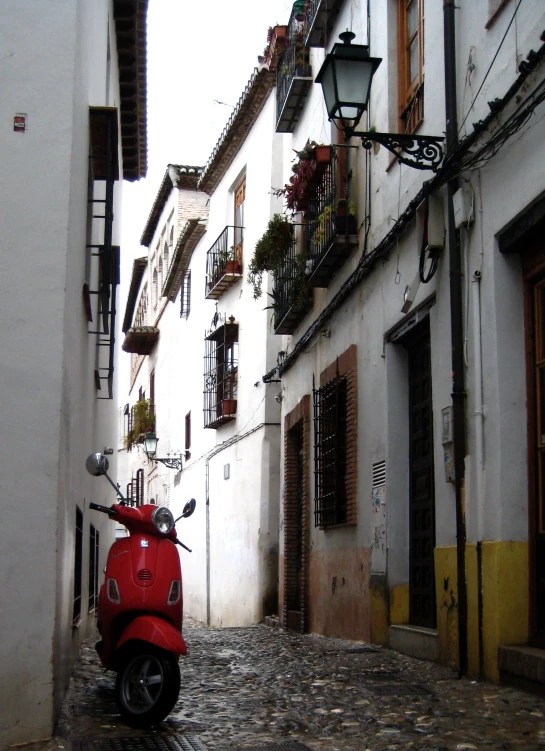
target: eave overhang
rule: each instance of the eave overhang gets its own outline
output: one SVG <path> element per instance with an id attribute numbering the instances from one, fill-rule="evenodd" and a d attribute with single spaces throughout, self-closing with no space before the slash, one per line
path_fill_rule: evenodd
<path id="1" fill-rule="evenodd" d="M 275 67 L 264 66 L 255 69 L 216 145 L 203 171 L 197 187 L 208 194 L 212 194 L 240 149 L 261 111 L 276 81 Z"/>
<path id="2" fill-rule="evenodd" d="M 175 247 L 173 256 L 162 291 L 162 295 L 167 298 L 170 302 L 174 301 L 180 288 L 183 277 L 187 270 L 193 251 L 206 230 L 206 221 L 199 219 L 192 219 L 186 222 L 178 239 Z"/>
<path id="3" fill-rule="evenodd" d="M 147 169 L 147 22 L 148 0 L 113 0 L 113 14 L 115 25 L 119 74 L 121 139 L 123 162 L 123 179 L 130 181 L 134 181 L 146 176 Z"/>
<path id="4" fill-rule="evenodd" d="M 134 260 L 129 291 L 126 306 L 122 329 L 123 333 L 127 332 L 131 326 L 135 308 L 143 275 L 147 265 L 147 257 L 143 257 Z"/>
<path id="5" fill-rule="evenodd" d="M 162 181 L 149 215 L 140 240 L 141 245 L 148 247 L 151 243 L 162 212 L 173 188 L 176 187 L 184 189 L 196 190 L 199 179 L 202 173 L 203 167 L 182 165 L 169 164 Z"/>

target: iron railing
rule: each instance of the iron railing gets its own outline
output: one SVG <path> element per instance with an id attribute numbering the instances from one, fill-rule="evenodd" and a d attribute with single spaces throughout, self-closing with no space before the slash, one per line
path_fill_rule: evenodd
<path id="1" fill-rule="evenodd" d="M 216 428 L 223 424 L 236 418 L 238 381 L 238 324 L 232 319 L 228 319 L 224 316 L 218 319 L 212 329 L 206 332 L 205 339 L 204 380 L 204 428 Z"/>
<path id="2" fill-rule="evenodd" d="M 136 444 L 142 442 L 141 436 L 148 432 L 155 430 L 155 423 L 156 419 L 155 412 L 155 405 L 149 403 L 146 410 L 144 410 L 136 404 L 133 404 L 128 415 L 127 428 L 127 435 L 133 433 Z"/>
<path id="3" fill-rule="evenodd" d="M 343 0 L 307 0 L 306 4 L 305 19 L 305 44 L 309 47 L 324 47 L 326 42 L 326 38 L 330 31 Z"/>
<path id="4" fill-rule="evenodd" d="M 298 233 L 295 224 L 291 245 L 279 269 L 274 274 L 272 297 L 274 313 L 274 326 L 275 334 L 292 333 L 298 323 L 304 316 L 310 306 L 311 299 L 309 290 L 307 286 L 306 267 L 306 259 L 299 251 Z"/>
<path id="5" fill-rule="evenodd" d="M 242 260 L 244 227 L 227 225 L 207 253 L 206 280 L 206 289 L 205 296 L 210 299 L 216 299 L 229 287 L 242 277 Z"/>
<path id="6" fill-rule="evenodd" d="M 304 237 L 305 253 L 308 260 L 307 269 L 311 286 L 327 286 L 334 273 L 346 261 L 348 249 L 358 244 L 357 233 L 358 229 L 351 157 L 354 152 L 353 147 L 331 145 L 331 159 L 318 183 L 309 194 L 308 205 L 305 215 L 306 220 Z M 322 269 L 318 270 L 334 245 L 338 245 Z"/>
<path id="7" fill-rule="evenodd" d="M 344 523 L 347 519 L 346 470 L 347 440 L 347 378 L 338 376 L 319 389 L 313 388 L 314 425 L 315 503 L 315 527 L 323 527 Z"/>
<path id="8" fill-rule="evenodd" d="M 296 123 L 313 79 L 311 66 L 309 60 L 309 51 L 304 42 L 304 21 L 298 20 L 296 11 L 292 10 L 288 26 L 286 46 L 279 60 L 276 72 L 277 132 L 293 132 Z"/>

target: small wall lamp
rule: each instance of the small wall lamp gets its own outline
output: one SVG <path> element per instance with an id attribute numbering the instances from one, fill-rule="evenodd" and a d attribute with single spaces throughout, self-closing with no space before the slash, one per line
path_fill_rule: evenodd
<path id="1" fill-rule="evenodd" d="M 165 458 L 160 458 L 156 457 L 158 438 L 154 433 L 150 431 L 145 435 L 144 442 L 144 450 L 149 460 L 161 463 L 170 468 L 178 471 L 182 471 L 182 458 L 181 454 L 172 454 Z"/>

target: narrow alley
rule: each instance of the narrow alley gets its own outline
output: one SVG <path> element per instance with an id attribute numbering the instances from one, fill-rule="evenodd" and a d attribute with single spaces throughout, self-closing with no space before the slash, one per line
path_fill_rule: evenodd
<path id="1" fill-rule="evenodd" d="M 121 722 L 113 701 L 114 676 L 100 666 L 91 642 L 85 644 L 73 674 L 54 742 L 31 747 L 40 751 L 146 751 L 151 748 L 169 751 L 218 751 L 240 749 L 271 751 L 338 751 L 390 751 L 409 748 L 415 751 L 534 750 L 545 749 L 545 698 L 504 686 L 458 678 L 451 670 L 436 664 L 411 658 L 387 649 L 346 640 L 293 633 L 261 624 L 250 628 L 211 629 L 186 618 L 184 629 L 189 654 L 182 661 L 182 687 L 178 704 L 169 719 L 151 731 L 132 730 Z"/>

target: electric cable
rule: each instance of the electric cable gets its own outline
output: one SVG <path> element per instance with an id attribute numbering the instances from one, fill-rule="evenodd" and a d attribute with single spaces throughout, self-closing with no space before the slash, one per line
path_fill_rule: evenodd
<path id="1" fill-rule="evenodd" d="M 459 128 L 458 134 L 460 134 L 463 127 L 485 83 L 493 65 L 501 49 L 507 35 L 516 16 L 518 10 L 521 4 L 522 0 L 518 0 L 517 4 L 514 11 L 511 19 L 493 58 L 482 82 L 475 96 L 470 105 L 467 113 Z"/>

